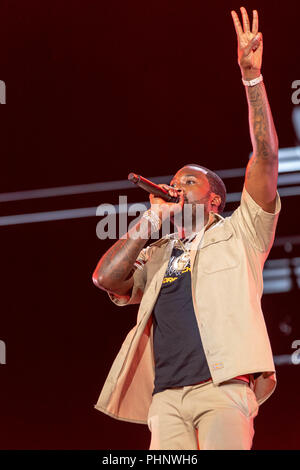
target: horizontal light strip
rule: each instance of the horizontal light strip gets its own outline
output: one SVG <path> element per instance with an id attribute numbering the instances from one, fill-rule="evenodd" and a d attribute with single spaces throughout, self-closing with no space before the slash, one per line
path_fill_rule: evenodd
<path id="1" fill-rule="evenodd" d="M 110 191 L 125 189 L 129 189 L 137 187 L 127 180 L 118 180 L 120 181 L 115 181 L 68 186 L 30 190 L 4 193 L 0 194 L 0 202 L 9 202 L 13 201 L 44 198 L 62 196 L 80 194 Z M 159 177 L 150 177 L 149 179 L 157 184 L 165 181 L 169 182 L 172 177 L 164 176 Z"/>
<path id="2" fill-rule="evenodd" d="M 291 291 L 293 286 L 291 278 L 286 278 L 282 279 L 273 279 L 264 281 L 263 294 L 282 293 Z"/>
<path id="3" fill-rule="evenodd" d="M 278 188 L 278 192 L 281 197 L 295 196 L 300 195 L 300 185 L 298 186 L 286 187 Z M 233 193 L 228 193 L 226 199 L 226 203 L 240 201 L 242 193 L 240 192 L 235 192 Z"/>
<path id="4" fill-rule="evenodd" d="M 73 219 L 79 218 L 92 217 L 97 217 L 96 212 L 99 207 L 89 207 L 87 208 L 73 209 L 43 212 L 23 214 L 17 215 L 6 216 L 0 217 L 0 226 L 6 226 L 20 224 L 39 222 Z M 122 206 L 116 205 L 111 207 L 115 209 L 111 209 L 106 211 L 106 215 L 122 213 L 126 213 L 131 206 L 136 203 L 126 205 Z M 138 204 L 143 204 L 147 209 L 151 206 L 149 201 L 145 201 Z"/>
<path id="5" fill-rule="evenodd" d="M 281 268 L 269 268 L 264 270 L 264 281 L 267 280 L 269 280 L 273 278 L 278 278 L 289 277 L 291 274 L 291 267 L 283 267 Z"/>
<path id="6" fill-rule="evenodd" d="M 300 173 L 293 173 L 291 174 L 279 174 L 278 177 L 278 186 L 296 184 L 300 183 Z M 234 177 L 233 174 L 236 170 L 236 172 L 235 176 L 244 176 L 245 174 L 245 169 L 241 168 L 240 169 L 226 170 L 221 170 L 220 172 L 216 172 L 222 179 L 231 178 L 229 177 Z M 221 175 L 222 172 L 226 173 L 226 176 Z M 300 171 L 300 166 L 299 169 Z"/>
<path id="7" fill-rule="evenodd" d="M 244 177 L 245 175 L 246 168 L 235 168 L 231 169 L 217 170 L 215 172 L 219 177 L 223 179 L 240 177 Z"/>
<path id="8" fill-rule="evenodd" d="M 288 244 L 291 245 L 296 245 L 300 244 L 300 235 L 296 235 L 294 236 L 287 236 L 275 238 L 274 245 L 275 246 L 284 246 Z"/>
<path id="9" fill-rule="evenodd" d="M 288 354 L 286 355 L 281 355 L 273 356 L 274 364 L 279 366 L 280 365 L 300 365 L 298 364 L 294 364 L 292 361 L 292 355 Z"/>
<path id="10" fill-rule="evenodd" d="M 30 223 L 50 221 L 59 220 L 63 220 L 79 218 L 90 217 L 95 217 L 97 207 L 91 207 L 89 208 L 72 209 L 44 212 L 31 213 L 16 215 L 6 216 L 0 217 L 0 226 L 5 226 Z"/>
<path id="11" fill-rule="evenodd" d="M 67 186 L 62 187 L 46 188 L 4 193 L 0 194 L 0 202 L 7 202 L 21 200 L 35 199 L 62 196 L 80 194 L 129 189 L 134 188 L 134 185 L 127 180 L 114 181 Z M 292 147 L 279 150 L 279 173 L 300 171 L 300 147 Z M 222 179 L 240 177 L 245 175 L 245 168 L 235 168 L 215 171 Z M 285 179 L 278 179 L 278 184 L 294 184 L 300 182 L 300 175 L 285 175 Z M 169 183 L 173 175 L 168 176 L 152 177 L 147 178 L 156 183 Z"/>
<path id="12" fill-rule="evenodd" d="M 30 190 L 4 193 L 0 194 L 0 202 L 9 202 L 21 200 L 26 200 L 73 195 L 80 194 L 84 194 L 109 191 L 116 191 L 124 189 L 131 189 L 135 187 L 133 184 L 126 180 L 118 180 L 120 181 L 115 181 L 96 183 L 59 187 Z M 245 172 L 245 168 L 237 168 L 239 169 L 221 170 L 216 173 L 223 179 L 244 176 Z M 300 174 L 293 175 L 279 175 L 278 180 L 278 185 L 285 184 L 291 184 L 300 183 Z M 157 184 L 162 183 L 169 183 L 173 176 L 169 175 L 169 176 L 151 177 L 147 178 Z M 230 202 L 230 194 L 227 194 L 227 201 Z M 232 193 L 236 195 L 240 193 Z"/>
<path id="13" fill-rule="evenodd" d="M 85 217 L 96 216 L 96 208 L 90 208 L 72 209 L 43 212 L 6 216 L 0 217 L 0 226 L 12 225 L 16 224 L 38 222 L 54 220 L 59 220 Z M 287 187 L 279 188 L 278 191 L 281 197 L 300 195 L 300 186 L 294 186 L 292 187 Z M 240 201 L 242 193 L 240 192 L 236 192 L 227 194 L 227 202 L 236 202 Z M 223 217 L 231 216 L 232 212 L 223 212 Z M 141 202 L 141 204 L 145 204 L 149 208 L 149 201 L 145 202 Z M 115 206 L 116 213 L 118 213 L 119 205 Z"/>
<path id="14" fill-rule="evenodd" d="M 271 270 L 273 270 L 285 268 L 290 266 L 290 264 L 291 260 L 287 258 L 282 258 L 280 259 L 275 259 L 267 260 L 265 264 L 265 268 L 267 268 Z"/>
<path id="15" fill-rule="evenodd" d="M 293 279 L 292 275 L 295 277 L 295 281 L 299 289 L 300 285 L 300 258 L 296 257 L 291 259 L 285 258 L 268 260 L 265 264 L 263 274 L 264 288 L 263 292 L 266 294 L 288 292 L 294 288 Z"/>
<path id="16" fill-rule="evenodd" d="M 300 170 L 300 146 L 295 146 L 297 147 L 294 147 L 279 149 L 278 155 L 279 163 L 279 170 L 278 168 L 279 173 L 282 173 L 298 171 Z M 252 151 L 249 155 L 249 159 L 252 157 L 253 153 Z"/>
<path id="17" fill-rule="evenodd" d="M 300 194 L 300 186 L 293 186 L 291 187 L 287 187 L 279 188 L 278 191 L 280 195 L 280 196 L 284 197 L 291 196 L 296 196 Z"/>
<path id="18" fill-rule="evenodd" d="M 280 186 L 294 184 L 300 183 L 300 173 L 294 173 L 290 174 L 280 174 L 278 177 L 278 186 Z"/>
<path id="19" fill-rule="evenodd" d="M 296 147 L 293 147 L 279 150 L 279 173 L 291 172 L 298 171 L 300 170 L 300 146 Z"/>
<path id="20" fill-rule="evenodd" d="M 285 161 L 294 159 L 295 160 L 299 159 L 300 161 L 300 146 L 294 146 L 296 147 L 291 147 L 279 149 L 279 160 Z"/>
<path id="21" fill-rule="evenodd" d="M 132 183 L 127 180 L 118 180 L 120 181 L 115 181 L 68 186 L 30 190 L 18 191 L 16 192 L 0 193 L 0 202 L 9 202 L 21 200 L 26 200 L 62 196 L 110 191 L 137 188 Z M 222 170 L 215 172 L 223 179 L 235 177 L 244 176 L 245 168 L 239 168 L 235 169 Z M 172 175 L 167 176 L 149 177 L 146 178 L 157 184 L 163 183 L 167 184 L 172 180 Z"/>

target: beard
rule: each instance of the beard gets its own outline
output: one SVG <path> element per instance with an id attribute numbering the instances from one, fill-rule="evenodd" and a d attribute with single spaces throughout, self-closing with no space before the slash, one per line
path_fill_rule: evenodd
<path id="1" fill-rule="evenodd" d="M 193 217 L 196 216 L 197 208 L 202 205 L 204 208 L 204 214 L 206 217 L 209 213 L 209 203 L 211 192 L 212 191 L 208 191 L 207 194 L 200 199 L 199 200 L 189 201 L 186 195 L 184 195 L 184 204 L 191 204 Z"/>
<path id="2" fill-rule="evenodd" d="M 198 200 L 190 201 L 184 193 L 184 203 L 183 210 L 181 216 L 177 218 L 176 216 L 172 218 L 172 222 L 174 226 L 179 227 L 184 227 L 188 231 L 200 231 L 207 222 L 209 217 L 209 202 L 211 193 L 210 191 L 204 196 Z"/>

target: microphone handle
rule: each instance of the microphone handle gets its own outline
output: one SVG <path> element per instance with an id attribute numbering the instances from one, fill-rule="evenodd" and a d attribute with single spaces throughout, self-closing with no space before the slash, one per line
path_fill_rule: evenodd
<path id="1" fill-rule="evenodd" d="M 130 173 L 128 176 L 128 180 L 140 187 L 146 191 L 153 195 L 161 198 L 168 202 L 172 202 L 177 203 L 179 202 L 179 198 L 174 197 L 170 196 L 168 192 L 164 189 L 147 179 L 139 175 L 133 174 L 135 173 Z"/>

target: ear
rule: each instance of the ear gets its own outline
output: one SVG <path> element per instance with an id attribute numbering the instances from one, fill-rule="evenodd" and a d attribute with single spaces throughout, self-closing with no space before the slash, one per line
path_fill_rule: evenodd
<path id="1" fill-rule="evenodd" d="M 213 193 L 212 192 L 211 207 L 212 205 L 213 209 L 217 209 L 218 211 L 219 205 L 220 207 L 222 200 L 221 202 L 221 198 L 220 196 Z"/>

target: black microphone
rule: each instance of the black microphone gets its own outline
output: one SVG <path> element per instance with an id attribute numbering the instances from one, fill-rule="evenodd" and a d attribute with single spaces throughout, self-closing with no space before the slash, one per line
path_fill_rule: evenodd
<path id="1" fill-rule="evenodd" d="M 173 197 L 164 189 L 147 179 L 139 175 L 133 174 L 135 173 L 130 173 L 128 176 L 128 180 L 140 187 L 149 193 L 161 198 L 168 202 L 178 203 L 180 199 L 178 198 L 180 197 Z"/>

